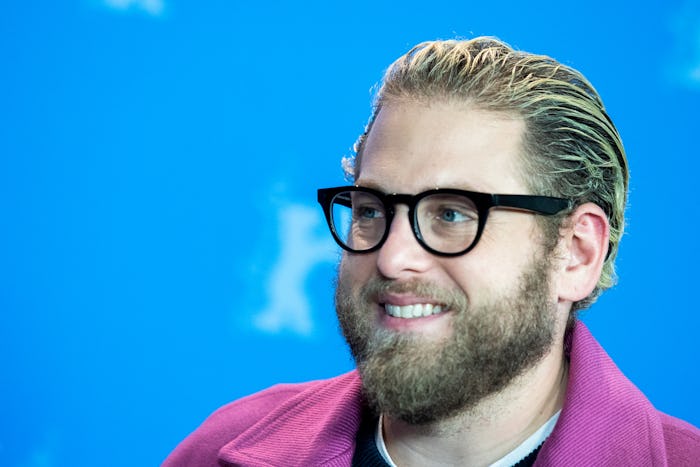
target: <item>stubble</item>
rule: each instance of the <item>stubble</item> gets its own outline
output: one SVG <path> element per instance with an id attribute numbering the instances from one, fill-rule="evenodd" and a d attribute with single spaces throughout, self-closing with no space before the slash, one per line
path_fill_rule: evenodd
<path id="1" fill-rule="evenodd" d="M 434 285 L 420 282 L 397 283 L 381 278 L 373 278 L 356 293 L 341 273 L 336 290 L 336 307 L 341 328 L 361 375 L 365 396 L 373 409 L 412 424 L 424 424 L 445 419 L 473 408 L 485 398 L 500 391 L 543 358 L 552 346 L 555 330 L 555 305 L 549 302 L 549 262 L 545 259 L 534 260 L 530 268 L 522 274 L 519 285 L 503 296 L 493 297 L 488 303 L 471 305 L 462 291 L 447 291 Z M 376 327 L 376 298 L 383 293 L 404 293 L 409 292 L 445 304 L 452 314 L 451 333 L 437 339 L 410 332 L 396 332 Z"/>

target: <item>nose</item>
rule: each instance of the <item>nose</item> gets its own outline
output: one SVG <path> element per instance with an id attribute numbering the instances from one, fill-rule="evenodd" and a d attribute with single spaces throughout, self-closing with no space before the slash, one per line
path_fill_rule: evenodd
<path id="1" fill-rule="evenodd" d="M 387 239 L 378 251 L 377 262 L 377 268 L 382 275 L 389 279 L 405 279 L 427 270 L 434 259 L 432 255 L 419 244 L 414 234 L 408 214 L 408 208 L 402 205 L 398 205 L 389 229 Z"/>

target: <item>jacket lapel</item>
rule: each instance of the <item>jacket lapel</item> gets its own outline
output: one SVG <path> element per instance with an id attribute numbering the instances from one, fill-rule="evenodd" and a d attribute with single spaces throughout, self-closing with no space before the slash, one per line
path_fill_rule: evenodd
<path id="1" fill-rule="evenodd" d="M 284 465 L 344 466 L 350 465 L 355 447 L 355 436 L 359 427 L 362 409 L 361 384 L 358 374 L 354 371 L 333 379 L 311 385 L 301 392 L 283 402 L 265 417 L 222 448 L 219 452 L 220 459 L 231 465 L 279 466 Z"/>

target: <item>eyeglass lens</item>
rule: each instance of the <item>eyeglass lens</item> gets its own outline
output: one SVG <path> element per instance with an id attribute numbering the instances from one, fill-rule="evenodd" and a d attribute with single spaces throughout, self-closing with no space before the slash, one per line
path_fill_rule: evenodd
<path id="1" fill-rule="evenodd" d="M 476 239 L 478 228 L 478 212 L 474 202 L 466 196 L 450 194 L 436 194 L 422 197 L 415 208 L 413 224 L 418 230 L 420 238 L 431 249 L 444 253 L 458 253 L 468 248 Z M 348 191 L 337 194 L 331 203 L 334 228 L 341 242 L 351 249 L 357 251 L 366 251 L 378 245 L 389 227 L 387 220 L 387 208 L 380 198 L 370 193 L 361 191 Z"/>

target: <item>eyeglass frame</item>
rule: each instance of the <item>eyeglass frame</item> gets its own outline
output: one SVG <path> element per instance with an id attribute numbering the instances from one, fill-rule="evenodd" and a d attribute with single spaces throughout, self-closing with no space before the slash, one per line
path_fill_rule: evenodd
<path id="1" fill-rule="evenodd" d="M 323 210 L 329 228 L 335 241 L 340 247 L 349 252 L 359 254 L 371 253 L 380 249 L 387 240 L 396 211 L 396 205 L 401 204 L 408 206 L 408 216 L 414 236 L 420 245 L 427 251 L 437 256 L 454 257 L 466 254 L 476 246 L 483 232 L 490 209 L 494 207 L 502 207 L 547 216 L 553 216 L 573 207 L 574 203 L 571 199 L 538 195 L 510 194 L 496 194 L 479 192 L 450 188 L 437 188 L 413 194 L 387 193 L 371 188 L 355 185 L 317 189 L 317 199 Z M 436 250 L 427 245 L 421 234 L 416 213 L 416 206 L 425 197 L 442 194 L 463 196 L 473 201 L 478 213 L 477 232 L 471 244 L 462 251 L 447 253 Z M 335 228 L 332 211 L 332 204 L 337 195 L 344 192 L 362 192 L 370 194 L 378 198 L 381 202 L 385 210 L 386 220 L 385 232 L 375 246 L 367 249 L 359 250 L 351 248 L 343 242 Z M 349 208 L 353 207 L 349 204 L 339 203 Z"/>

